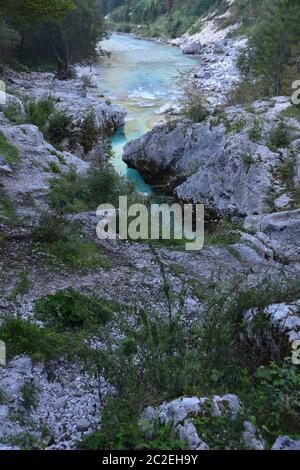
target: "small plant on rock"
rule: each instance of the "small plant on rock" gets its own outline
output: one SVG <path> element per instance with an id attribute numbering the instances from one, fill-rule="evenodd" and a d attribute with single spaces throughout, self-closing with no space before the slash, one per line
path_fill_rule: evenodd
<path id="1" fill-rule="evenodd" d="M 269 141 L 269 145 L 271 149 L 275 151 L 280 148 L 287 148 L 290 142 L 288 136 L 288 130 L 286 126 L 282 121 L 275 129 L 272 133 Z"/>
<path id="2" fill-rule="evenodd" d="M 54 327 L 60 329 L 85 327 L 100 324 L 109 321 L 112 317 L 113 312 L 117 307 L 113 302 L 109 302 L 93 297 L 83 295 L 71 288 L 59 291 L 44 298 L 38 300 L 35 305 L 36 315 L 37 319 L 41 320 Z"/>
<path id="3" fill-rule="evenodd" d="M 37 403 L 38 393 L 37 389 L 35 385 L 32 381 L 26 381 L 22 387 L 21 389 L 22 405 L 23 405 L 25 409 L 29 410 L 34 407 L 35 407 Z"/>
<path id="4" fill-rule="evenodd" d="M 208 117 L 208 112 L 206 108 L 204 99 L 191 73 L 191 71 L 180 74 L 180 75 L 177 79 L 177 83 L 182 92 L 182 97 L 180 101 L 182 112 L 185 116 L 194 122 L 198 123 L 203 121 Z"/>

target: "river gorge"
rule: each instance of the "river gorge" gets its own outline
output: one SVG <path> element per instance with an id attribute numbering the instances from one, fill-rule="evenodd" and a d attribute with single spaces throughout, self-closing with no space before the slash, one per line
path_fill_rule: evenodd
<path id="1" fill-rule="evenodd" d="M 122 160 L 123 148 L 128 141 L 140 137 L 154 127 L 157 123 L 166 121 L 163 112 L 165 106 L 178 104 L 180 93 L 176 85 L 176 78 L 181 72 L 188 71 L 199 65 L 199 59 L 184 55 L 180 49 L 153 41 L 137 39 L 129 35 L 113 34 L 107 40 L 102 41 L 101 46 L 109 55 L 101 58 L 99 62 L 95 65 L 98 94 L 106 96 L 113 103 L 126 109 L 127 113 L 125 125 L 119 129 L 112 139 L 112 145 L 114 153 L 113 164 L 119 173 L 133 181 L 138 191 L 145 192 L 151 192 L 151 188 L 145 183 L 137 171 L 129 168 Z"/>

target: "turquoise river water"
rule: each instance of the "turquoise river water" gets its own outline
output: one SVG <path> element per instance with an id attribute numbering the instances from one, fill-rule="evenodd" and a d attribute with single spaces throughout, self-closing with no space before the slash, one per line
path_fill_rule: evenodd
<path id="1" fill-rule="evenodd" d="M 109 39 L 102 42 L 102 48 L 111 53 L 110 57 L 102 58 L 96 66 L 98 92 L 105 95 L 114 104 L 122 106 L 127 112 L 126 120 L 124 128 L 119 129 L 112 139 L 114 155 L 112 162 L 118 173 L 124 175 L 135 184 L 137 190 L 143 192 L 151 192 L 151 189 L 147 186 L 138 172 L 128 168 L 122 159 L 124 145 L 129 141 L 139 137 L 154 127 L 156 123 L 164 121 L 164 117 L 160 110 L 164 105 L 178 101 L 180 93 L 176 86 L 175 78 L 180 72 L 194 68 L 200 62 L 195 58 L 185 56 L 179 49 L 150 41 L 137 39 L 126 35 L 113 34 Z"/>

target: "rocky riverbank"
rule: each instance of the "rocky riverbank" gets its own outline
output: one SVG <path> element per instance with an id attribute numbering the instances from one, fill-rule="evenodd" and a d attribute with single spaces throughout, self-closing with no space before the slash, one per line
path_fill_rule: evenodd
<path id="1" fill-rule="evenodd" d="M 187 449 L 205 450 L 209 448 L 298 449 L 300 443 L 266 426 L 259 418 L 270 419 L 269 408 L 275 403 L 279 413 L 286 413 L 285 404 L 274 400 L 272 377 L 281 372 L 276 369 L 268 377 L 264 367 L 254 386 L 263 378 L 260 392 L 251 396 L 265 399 L 255 418 L 235 391 L 235 383 L 250 380 L 245 371 L 228 384 L 212 357 L 226 344 L 222 355 L 237 358 L 239 351 L 252 349 L 251 368 L 268 364 L 282 354 L 291 355 L 293 342 L 299 339 L 299 272 L 300 266 L 299 197 L 300 123 L 288 115 L 291 105 L 287 97 L 254 102 L 251 107 L 227 106 L 221 111 L 217 108 L 238 78 L 235 62 L 241 40 L 217 34 L 209 19 L 207 29 L 199 36 L 176 42 L 188 53 L 200 53 L 205 64 L 196 74 L 214 110 L 203 123 L 194 123 L 184 118 L 161 125 L 125 148 L 124 160 L 130 167 L 138 169 L 148 183 L 184 202 L 203 203 L 217 227 L 214 232 L 207 232 L 205 248 L 198 252 L 187 252 L 179 245 L 97 240 L 96 234 L 97 216 L 83 205 L 89 188 L 86 178 L 94 163 L 105 160 L 105 138 L 124 122 L 125 111 L 112 105 L 90 88 L 93 84 L 84 71 L 74 80 L 60 82 L 51 74 L 9 73 L 10 95 L 0 114 L 0 231 L 0 286 L 0 335 L 7 342 L 8 366 L 0 368 L 0 448 L 73 449 L 84 446 L 83 442 L 100 429 L 105 406 L 111 397 L 137 382 L 137 390 L 130 390 L 129 397 L 137 395 L 140 424 L 146 444 L 151 443 L 158 426 L 160 430 L 166 426 L 172 439 L 178 438 Z M 42 98 L 50 92 L 55 101 L 53 112 L 67 112 L 71 134 L 58 145 L 50 144 L 40 128 L 28 122 L 27 98 Z M 91 110 L 95 119 L 93 147 L 86 152 L 82 143 L 82 122 Z M 54 179 L 63 184 L 59 201 L 59 218 L 48 201 Z M 174 329 L 184 336 L 175 338 L 181 346 L 173 353 L 167 340 Z M 283 381 L 288 390 L 297 383 L 293 373 L 283 371 Z M 272 297 L 260 301 L 254 294 L 274 285 Z M 209 339 L 199 330 L 209 318 L 212 323 Z M 212 340 L 212 349 L 207 356 L 194 347 L 207 345 Z M 215 348 L 214 337 L 225 326 L 221 342 Z M 161 376 L 172 392 L 155 383 Z M 232 420 L 240 419 L 231 441 Z M 110 195 L 115 180 L 104 181 Z M 264 321 L 258 333 L 256 321 L 262 314 Z M 238 293 L 243 293 L 242 304 L 235 302 Z M 128 433 L 135 415 L 122 431 Z M 222 389 L 221 396 L 206 390 Z M 188 396 L 169 401 L 183 394 L 188 387 Z M 111 416 L 112 431 L 119 436 Z M 200 360 L 206 366 L 199 372 Z M 182 367 L 187 374 L 182 382 Z M 146 381 L 153 385 L 154 396 Z M 267 394 L 271 387 L 271 404 Z M 74 193 L 69 201 L 70 186 Z"/>
<path id="2" fill-rule="evenodd" d="M 270 231 L 277 230 L 285 237 L 290 240 L 289 259 L 297 260 L 299 237 L 296 220 L 293 234 L 290 231 L 294 220 L 297 216 L 299 184 L 298 174 L 300 123 L 295 119 L 287 117 L 292 105 L 288 97 L 277 97 L 268 101 L 253 102 L 250 110 L 240 107 L 227 107 L 211 116 L 204 123 L 196 124 L 183 120 L 157 127 L 141 138 L 128 144 L 125 149 L 123 159 L 131 167 L 141 172 L 145 181 L 170 194 L 174 194 L 181 202 L 203 203 L 208 211 L 218 217 L 236 217 L 245 221 L 245 227 L 260 233 L 259 237 L 269 246 L 273 246 L 277 256 L 284 258 L 285 248 L 279 249 L 279 240 L 276 247 L 271 240 L 273 236 Z M 259 227 L 249 220 L 268 220 L 267 213 L 272 220 L 282 221 L 281 228 Z M 288 177 L 282 174 L 287 167 L 290 171 Z M 291 220 L 287 228 L 286 220 Z"/>

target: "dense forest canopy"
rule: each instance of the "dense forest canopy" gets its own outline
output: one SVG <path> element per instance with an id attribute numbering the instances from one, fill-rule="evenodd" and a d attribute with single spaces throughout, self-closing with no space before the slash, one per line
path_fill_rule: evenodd
<path id="1" fill-rule="evenodd" d="M 46 68 L 56 66 L 61 76 L 69 76 L 71 72 L 71 65 L 94 55 L 96 43 L 101 38 L 103 30 L 103 23 L 101 10 L 102 4 L 101 0 L 50 0 L 46 2 L 42 0 L 0 0 L 0 56 L 1 62 L 24 64 L 31 66 L 42 65 Z"/>
<path id="2" fill-rule="evenodd" d="M 151 34 L 158 35 L 164 34 L 168 36 L 174 37 L 184 33 L 199 17 L 208 11 L 211 7 L 220 5 L 222 0 L 127 0 L 103 0 L 107 12 L 110 12 L 110 19 L 115 22 L 126 24 L 138 24 L 145 25 L 154 24 Z"/>

